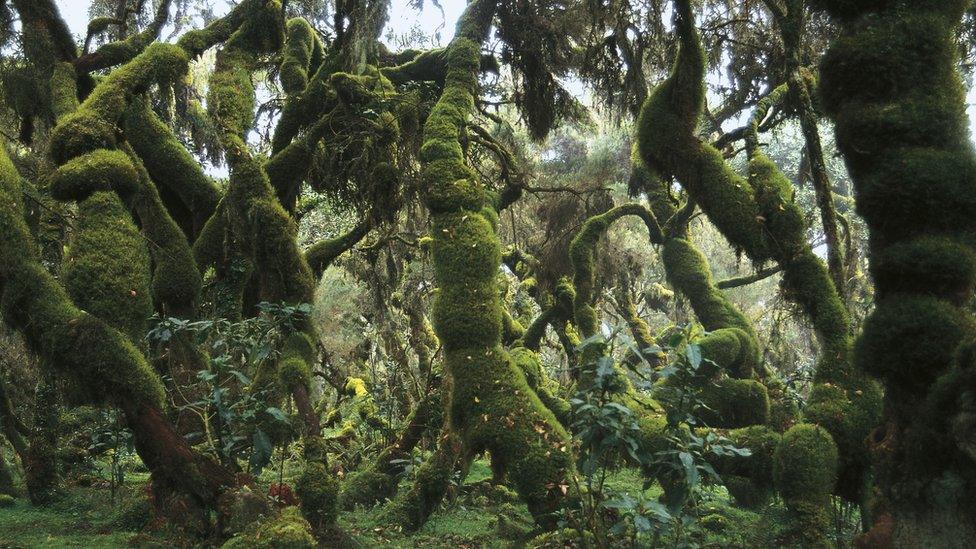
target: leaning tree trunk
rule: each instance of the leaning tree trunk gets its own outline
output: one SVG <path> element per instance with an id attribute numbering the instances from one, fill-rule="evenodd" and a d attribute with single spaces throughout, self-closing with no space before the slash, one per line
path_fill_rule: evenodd
<path id="1" fill-rule="evenodd" d="M 229 14 L 206 28 L 185 34 L 178 45 L 151 44 L 161 24 L 127 41 L 103 45 L 102 55 L 84 67 L 74 63 L 77 52 L 39 47 L 27 51 L 32 60 L 50 72 L 50 95 L 43 107 L 58 121 L 50 136 L 50 154 L 57 169 L 50 177 L 53 194 L 63 200 L 78 201 L 80 222 L 64 279 L 68 292 L 43 268 L 23 218 L 21 178 L 5 153 L 0 158 L 0 286 L 3 312 L 8 322 L 22 332 L 29 346 L 45 363 L 72 378 L 96 402 L 110 402 L 122 409 L 135 437 L 136 450 L 152 472 L 153 500 L 180 515 L 186 528 L 210 530 L 208 511 L 215 506 L 218 495 L 235 481 L 232 475 L 189 447 L 164 416 L 164 392 L 161 381 L 131 341 L 143 337 L 144 323 L 153 296 L 162 304 L 188 307 L 195 298 L 199 275 L 188 260 L 186 243 L 170 238 L 183 237 L 129 154 L 125 143 L 118 140 L 121 119 L 133 98 L 155 84 L 165 85 L 185 73 L 189 58 L 228 38 L 255 8 L 263 7 L 267 0 L 246 0 Z M 34 45 L 58 40 L 63 24 L 52 2 L 16 2 Z M 150 273 L 149 252 L 121 199 L 132 199 L 146 233 L 162 239 L 155 271 Z M 86 71 L 123 64 L 95 83 Z"/>
<path id="2" fill-rule="evenodd" d="M 159 379 L 141 354 L 122 333 L 75 306 L 62 286 L 41 266 L 35 245 L 24 221 L 20 178 L 6 153 L 0 153 L 0 277 L 0 297 L 5 320 L 23 334 L 28 345 L 43 361 L 77 382 L 94 400 L 114 402 L 125 411 L 127 420 L 136 435 L 136 448 L 140 456 L 153 470 L 153 481 L 176 487 L 182 494 L 191 494 L 196 505 L 213 506 L 222 487 L 233 484 L 232 475 L 212 467 L 210 461 L 192 450 L 167 421 L 162 418 L 163 389 Z M 167 467 L 152 467 L 163 464 Z"/>
<path id="3" fill-rule="evenodd" d="M 871 438 L 882 501 L 875 527 L 863 541 L 900 547 L 964 547 L 976 538 L 976 364 L 973 341 L 976 330 L 970 302 L 976 280 L 976 163 L 966 111 L 965 89 L 957 71 L 956 30 L 968 2 L 964 0 L 861 2 L 816 1 L 842 26 L 842 33 L 821 62 L 821 93 L 824 108 L 836 124 L 837 141 L 855 184 L 858 210 L 870 228 L 871 269 L 876 289 L 876 309 L 868 319 L 857 346 L 856 365 L 882 381 L 886 389 L 884 423 Z"/>

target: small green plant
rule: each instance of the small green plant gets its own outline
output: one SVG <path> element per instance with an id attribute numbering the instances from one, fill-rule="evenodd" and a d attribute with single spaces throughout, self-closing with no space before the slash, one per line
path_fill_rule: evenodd
<path id="1" fill-rule="evenodd" d="M 748 456 L 750 450 L 739 448 L 713 431 L 699 429 L 698 415 L 703 408 L 699 370 L 706 361 L 694 339 L 700 330 L 693 326 L 670 329 L 663 339 L 664 347 L 645 350 L 647 355 L 669 356 L 668 362 L 648 376 L 655 382 L 667 378 L 676 396 L 675 403 L 667 408 L 664 437 L 667 444 L 665 450 L 653 451 L 641 445 L 641 428 L 632 410 L 620 403 L 620 375 L 628 375 L 647 386 L 648 377 L 632 365 L 629 372 L 622 371 L 610 356 L 603 354 L 582 367 L 594 380 L 570 400 L 573 410 L 572 428 L 578 452 L 576 490 L 580 495 L 578 507 L 562 511 L 561 526 L 576 529 L 580 540 L 592 539 L 600 548 L 628 544 L 635 547 L 685 547 L 693 545 L 687 534 L 697 520 L 697 509 L 704 498 L 705 488 L 709 483 L 721 484 L 721 479 L 709 462 L 711 457 L 733 455 Z M 610 472 L 626 462 L 656 474 L 646 479 L 641 491 L 635 494 L 614 491 L 605 484 Z M 582 342 L 578 353 L 585 356 L 590 345 L 612 350 L 614 342 L 598 336 Z M 667 488 L 659 501 L 648 497 L 647 490 L 658 480 Z"/>
<path id="2" fill-rule="evenodd" d="M 193 321 L 170 317 L 155 317 L 146 338 L 158 356 L 164 356 L 169 345 L 181 338 L 186 338 L 207 353 L 207 369 L 196 372 L 197 386 L 175 393 L 198 395 L 193 401 L 174 404 L 180 411 L 197 414 L 204 431 L 187 434 L 192 442 L 204 442 L 222 462 L 237 467 L 239 463 L 245 463 L 247 473 L 258 475 L 271 462 L 274 446 L 271 435 L 266 430 L 268 426 L 290 428 L 290 416 L 278 407 L 268 406 L 264 392 L 249 390 L 255 372 L 264 362 L 276 359 L 278 350 L 285 336 L 296 331 L 307 318 L 312 306 L 308 304 L 275 304 L 263 302 L 257 305 L 259 315 L 237 322 L 231 322 L 224 319 Z"/>
<path id="3" fill-rule="evenodd" d="M 91 440 L 88 450 L 91 455 L 101 457 L 105 466 L 103 472 L 109 483 L 112 501 L 115 502 L 116 496 L 120 487 L 124 485 L 127 467 L 135 455 L 133 436 L 131 431 L 123 425 L 121 414 L 113 409 L 99 410 L 99 417 L 101 421 L 94 427 L 91 433 Z"/>

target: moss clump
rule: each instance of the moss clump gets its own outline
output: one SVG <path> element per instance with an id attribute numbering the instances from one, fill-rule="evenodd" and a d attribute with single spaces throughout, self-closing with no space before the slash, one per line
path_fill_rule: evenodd
<path id="1" fill-rule="evenodd" d="M 976 335 L 970 307 L 974 284 L 974 236 L 976 229 L 976 207 L 971 184 L 976 165 L 965 109 L 965 87 L 958 73 L 956 31 L 967 3 L 960 0 L 907 2 L 903 0 L 861 2 L 822 0 L 816 4 L 842 22 L 842 30 L 821 62 L 820 95 L 825 110 L 835 123 L 838 144 L 854 181 L 858 210 L 871 230 L 870 256 L 876 291 L 876 305 L 856 346 L 858 367 L 885 382 L 885 423 L 873 438 L 876 478 L 883 504 L 890 514 L 885 519 L 895 546 L 936 546 L 973 536 L 974 473 L 971 457 L 958 435 L 959 422 L 970 415 L 965 379 L 973 378 L 973 367 L 966 349 Z M 826 416 L 846 413 L 838 406 L 824 406 L 817 412 Z"/>
<path id="2" fill-rule="evenodd" d="M 302 517 L 301 513 L 297 507 L 286 507 L 277 516 L 254 523 L 242 533 L 229 540 L 222 545 L 223 549 L 313 549 L 319 546 L 313 535 L 309 523 Z"/>
<path id="3" fill-rule="evenodd" d="M 894 296 L 878 303 L 877 311 L 867 321 L 857 349 L 860 366 L 870 373 L 884 379 L 890 384 L 905 388 L 930 386 L 952 361 L 960 344 L 976 330 L 971 317 L 950 304 L 930 297 Z"/>
<path id="4" fill-rule="evenodd" d="M 769 421 L 770 403 L 766 388 L 760 381 L 744 379 L 724 379 L 706 384 L 700 396 L 705 407 L 700 414 L 702 421 L 707 425 L 714 427 L 736 427 L 754 425 L 764 425 Z"/>
<path id="5" fill-rule="evenodd" d="M 910 293 L 934 296 L 950 296 L 957 304 L 964 296 L 971 295 L 976 281 L 976 255 L 969 245 L 944 237 L 923 237 L 896 243 L 873 257 L 871 271 L 876 284 L 890 294 Z M 880 300 L 886 295 L 879 295 Z"/>
<path id="6" fill-rule="evenodd" d="M 558 315 L 558 310 L 554 305 L 542 311 L 529 325 L 526 329 L 517 345 L 520 345 L 529 350 L 538 352 L 549 325 L 555 322 Z"/>
<path id="7" fill-rule="evenodd" d="M 782 442 L 774 454 L 774 474 L 779 491 L 795 519 L 790 532 L 790 542 L 810 547 L 827 545 L 826 535 L 829 530 L 830 521 L 827 507 L 830 494 L 834 487 L 838 459 L 837 448 L 829 434 L 822 428 L 809 424 L 798 424 L 785 433 Z"/>
<path id="8" fill-rule="evenodd" d="M 220 137 L 231 169 L 230 182 L 224 206 L 227 220 L 224 230 L 240 238 L 238 251 L 253 263 L 258 280 L 260 299 L 271 302 L 310 303 L 314 287 L 314 277 L 296 243 L 297 229 L 294 222 L 276 199 L 263 166 L 250 152 L 244 138 L 254 119 L 254 90 L 250 75 L 257 65 L 258 56 L 263 52 L 272 51 L 281 40 L 280 29 L 276 23 L 281 9 L 280 2 L 268 2 L 234 32 L 219 55 L 208 93 L 208 107 L 221 132 Z M 217 239 L 215 235 L 207 235 L 213 241 Z"/>
<path id="9" fill-rule="evenodd" d="M 124 152 L 116 149 L 116 127 L 133 97 L 154 83 L 171 81 L 185 72 L 188 58 L 181 48 L 165 44 L 154 44 L 123 67 L 114 71 L 100 82 L 77 110 L 61 118 L 51 134 L 51 153 L 59 167 L 53 177 L 52 192 L 61 199 L 79 200 L 82 219 L 65 268 L 65 282 L 77 303 L 87 310 L 124 330 L 137 341 L 142 337 L 145 322 L 152 309 L 146 248 L 120 198 L 137 195 L 142 221 L 150 237 L 156 237 L 167 246 L 179 245 L 179 240 L 170 243 L 164 211 L 152 198 L 148 182 Z M 173 264 L 165 261 L 157 270 L 159 284 L 155 288 L 160 299 L 171 299 L 173 292 L 189 291 L 195 298 L 193 265 L 189 260 L 188 247 L 184 244 L 182 250 L 185 269 L 169 268 Z M 179 250 L 168 249 L 171 255 Z"/>
<path id="10" fill-rule="evenodd" d="M 582 536 L 578 530 L 568 528 L 544 533 L 531 539 L 526 546 L 533 549 L 559 549 L 567 547 L 588 546 L 595 543 L 595 537 L 590 531 L 584 531 Z"/>
<path id="11" fill-rule="evenodd" d="M 781 436 L 769 427 L 760 425 L 731 430 L 727 436 L 737 447 L 749 449 L 752 455 L 746 457 L 736 456 L 720 456 L 714 459 L 713 465 L 720 473 L 723 481 L 731 494 L 739 504 L 748 508 L 757 508 L 766 504 L 775 492 L 774 483 L 774 455 L 781 442 Z"/>
<path id="12" fill-rule="evenodd" d="M 296 482 L 296 493 L 300 499 L 302 514 L 315 531 L 323 530 L 333 525 L 338 513 L 338 501 L 339 485 L 337 479 L 328 471 L 323 463 L 316 461 L 307 462 L 302 473 Z"/>
<path id="13" fill-rule="evenodd" d="M 309 72 L 311 68 L 313 53 L 321 48 L 314 30 L 304 18 L 293 18 L 288 21 L 286 27 L 286 39 L 282 62 L 280 68 L 280 78 L 284 91 L 290 95 L 304 91 L 308 84 Z"/>
<path id="14" fill-rule="evenodd" d="M 113 191 L 126 198 L 130 197 L 139 189 L 139 177 L 131 160 L 124 152 L 117 150 L 97 149 L 88 154 L 75 158 L 60 166 L 51 177 L 51 194 L 55 199 L 63 201 L 82 201 L 95 192 Z"/>
<path id="15" fill-rule="evenodd" d="M 669 238 L 664 244 L 661 254 L 669 283 L 688 298 L 698 320 L 709 333 L 697 342 L 701 347 L 703 356 L 734 377 L 745 378 L 752 376 L 758 367 L 760 350 L 752 323 L 745 316 L 715 285 L 705 257 L 688 240 L 681 238 Z"/>
<path id="16" fill-rule="evenodd" d="M 358 506 L 367 506 L 376 504 L 396 492 L 397 478 L 386 473 L 371 468 L 366 470 L 354 472 L 343 484 L 340 496 L 341 507 L 345 509 L 352 509 Z"/>
<path id="17" fill-rule="evenodd" d="M 315 346 L 308 334 L 296 331 L 287 338 L 282 348 L 281 355 L 278 361 L 277 368 L 279 379 L 282 387 L 289 389 L 297 386 L 308 387 L 311 381 L 311 364 L 317 353 Z"/>
<path id="18" fill-rule="evenodd" d="M 78 229 L 67 256 L 64 272 L 64 283 L 76 304 L 80 307 L 126 333 L 136 342 L 145 334 L 146 323 L 153 310 L 150 292 L 150 258 L 144 241 L 117 195 L 107 192 L 97 192 L 80 202 Z"/>

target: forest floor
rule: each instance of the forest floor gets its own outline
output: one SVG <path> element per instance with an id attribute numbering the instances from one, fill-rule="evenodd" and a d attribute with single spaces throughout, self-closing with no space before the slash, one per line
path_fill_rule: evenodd
<path id="1" fill-rule="evenodd" d="M 63 499 L 47 507 L 34 507 L 21 498 L 13 508 L 0 508 L 0 548 L 131 547 L 166 547 L 191 546 L 185 539 L 166 529 L 152 529 L 149 524 L 149 510 L 145 495 L 148 474 L 133 472 L 126 475 L 126 482 L 113 493 L 107 482 L 85 487 L 75 486 L 68 488 Z M 525 506 L 490 489 L 488 482 L 491 474 L 487 463 L 477 460 L 454 498 L 442 507 L 419 532 L 408 535 L 384 520 L 383 506 L 340 513 L 340 525 L 361 547 L 428 548 L 471 549 L 514 546 L 513 542 L 506 540 L 505 531 L 528 528 L 531 520 Z M 733 507 L 723 489 L 716 489 L 702 506 L 701 518 L 690 532 L 687 541 L 698 547 L 750 547 L 754 544 L 746 540 L 750 533 L 762 528 L 762 515 Z M 625 469 L 614 473 L 607 481 L 607 487 L 619 493 L 641 491 L 642 480 L 638 471 Z M 279 479 L 276 472 L 267 472 L 258 483 L 266 485 Z M 653 497 L 657 488 L 652 486 L 645 494 Z"/>

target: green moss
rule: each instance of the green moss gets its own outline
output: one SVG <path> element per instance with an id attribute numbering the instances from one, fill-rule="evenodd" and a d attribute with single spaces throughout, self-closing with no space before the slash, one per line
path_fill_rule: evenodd
<path id="1" fill-rule="evenodd" d="M 880 417 L 880 388 L 858 375 L 852 364 L 850 320 L 845 307 L 823 264 L 807 244 L 803 217 L 792 200 L 789 182 L 756 147 L 750 147 L 749 179 L 745 180 L 728 167 L 720 152 L 698 140 L 695 131 L 704 107 L 704 55 L 689 2 L 679 2 L 676 7 L 679 15 L 678 32 L 682 47 L 670 77 L 652 93 L 641 112 L 638 140 L 642 158 L 655 176 L 675 176 L 727 239 L 758 264 L 773 258 L 784 268 L 783 283 L 785 294 L 800 305 L 813 322 L 821 349 L 814 380 L 817 385 L 830 384 L 841 386 L 844 403 L 821 401 L 828 391 L 815 391 L 809 407 L 821 421 L 828 416 L 817 411 L 842 407 L 854 420 L 847 422 L 832 421 L 824 425 L 843 443 L 844 465 L 853 469 L 840 472 L 843 478 L 861 478 L 866 460 L 864 444 L 846 445 L 848 441 L 863 440 L 871 430 L 871 421 Z M 842 126 L 838 124 L 838 142 L 842 141 Z M 824 505 L 824 500 L 803 505 Z M 858 172 L 848 159 L 855 178 Z M 858 77 L 858 81 L 865 83 L 871 80 Z"/>
<path id="2" fill-rule="evenodd" d="M 804 546 L 826 546 L 829 529 L 828 499 L 836 480 L 834 472 L 837 468 L 837 448 L 830 436 L 824 429 L 810 424 L 799 424 L 786 432 L 774 456 L 774 473 L 780 493 L 789 509 L 796 519 L 791 533 L 792 541 Z"/>
<path id="3" fill-rule="evenodd" d="M 296 493 L 301 501 L 301 508 L 302 514 L 315 531 L 322 530 L 334 524 L 338 511 L 338 499 L 339 485 L 337 479 L 328 471 L 323 463 L 316 460 L 306 462 L 303 471 L 296 484 Z"/>
<path id="4" fill-rule="evenodd" d="M 759 224 L 768 235 L 766 246 L 778 261 L 784 262 L 788 259 L 808 252 L 809 246 L 806 237 L 806 224 L 803 214 L 792 199 L 794 193 L 791 181 L 762 153 L 756 152 L 750 157 L 749 168 L 749 182 L 755 191 L 755 199 L 760 211 Z"/>
<path id="5" fill-rule="evenodd" d="M 194 270 L 187 243 L 177 234 L 146 174 L 124 152 L 115 150 L 115 129 L 133 97 L 154 83 L 171 81 L 186 71 L 187 57 L 179 47 L 156 43 L 124 66 L 104 78 L 77 110 L 61 118 L 51 137 L 52 156 L 59 166 L 52 179 L 52 193 L 60 199 L 81 201 L 80 210 L 83 218 L 65 270 L 65 282 L 77 303 L 94 314 L 125 330 L 136 340 L 141 339 L 145 321 L 151 309 L 146 246 L 118 197 L 109 190 L 127 198 L 135 194 L 135 207 L 149 239 L 165 249 L 165 255 L 155 253 L 157 266 L 152 294 L 162 303 L 182 312 L 191 309 L 200 285 L 199 274 Z"/>
<path id="6" fill-rule="evenodd" d="M 232 9 L 228 15 L 215 21 L 203 29 L 195 29 L 184 34 L 177 43 L 182 48 L 192 57 L 197 57 L 211 47 L 229 39 L 242 24 L 247 19 L 255 12 L 266 4 L 266 0 L 244 0 Z"/>
<path id="7" fill-rule="evenodd" d="M 481 46 L 469 37 L 473 32 L 465 26 L 480 24 L 475 20 L 462 16 L 458 34 L 446 51 L 447 69 L 444 90 L 425 123 L 421 153 L 424 200 L 433 215 L 432 250 L 438 289 L 432 317 L 437 335 L 445 350 L 444 363 L 452 382 L 448 424 L 457 430 L 466 452 L 489 451 L 495 470 L 506 475 L 538 522 L 549 524 L 563 494 L 556 488 L 565 482 L 573 464 L 568 452 L 569 436 L 527 383 L 525 377 L 501 345 L 502 309 L 495 281 L 502 254 L 496 232 L 497 218 L 490 206 L 483 186 L 466 162 L 460 143 L 464 126 L 473 111 Z M 436 480 L 452 473 L 457 453 L 447 450 L 426 470 Z M 425 498 L 422 486 L 406 499 L 419 502 L 417 511 L 398 507 L 420 521 L 426 519 L 431 498 Z M 437 483 L 435 492 L 443 494 L 443 483 Z M 451 445 L 450 440 L 442 439 L 441 445 Z"/>
<path id="8" fill-rule="evenodd" d="M 188 209 L 192 217 L 192 223 L 180 223 L 188 238 L 195 238 L 215 212 L 220 196 L 216 185 L 202 171 L 198 163 L 167 125 L 153 113 L 148 99 L 143 95 L 134 99 L 125 116 L 124 127 L 126 139 L 138 155 L 153 181 L 159 188 L 169 211 L 174 214 L 181 209 Z"/>
<path id="9" fill-rule="evenodd" d="M 571 421 L 572 407 L 567 400 L 559 396 L 559 384 L 544 372 L 537 352 L 524 347 L 516 346 L 511 351 L 512 360 L 523 374 L 529 387 L 536 393 L 543 405 L 551 411 L 563 426 L 568 426 Z"/>
<path id="10" fill-rule="evenodd" d="M 65 286 L 78 306 L 128 334 L 135 341 L 139 341 L 145 332 L 147 319 L 152 315 L 150 261 L 146 244 L 117 195 L 107 192 L 97 192 L 80 202 L 77 231 L 66 258 L 63 278 Z"/>
<path id="11" fill-rule="evenodd" d="M 60 166 L 51 177 L 51 194 L 55 199 L 65 201 L 82 201 L 95 192 L 104 191 L 113 191 L 124 197 L 131 197 L 139 187 L 139 177 L 131 160 L 124 152 L 116 150 L 99 149 L 75 158 Z"/>
<path id="12" fill-rule="evenodd" d="M 935 236 L 923 237 L 893 244 L 874 256 L 871 266 L 872 275 L 877 284 L 886 294 L 909 293 L 938 296 L 951 296 L 956 300 L 973 293 L 973 286 L 976 281 L 976 257 L 971 247 L 963 243 L 944 237 Z"/>
<path id="13" fill-rule="evenodd" d="M 781 441 L 780 435 L 766 426 L 756 425 L 729 431 L 727 435 L 735 446 L 750 450 L 750 456 L 725 455 L 711 458 L 710 463 L 720 474 L 723 482 L 738 504 L 748 508 L 759 508 L 765 505 L 775 492 L 773 475 L 774 465 L 774 454 Z"/>
<path id="14" fill-rule="evenodd" d="M 130 150 L 131 160 L 139 174 L 139 189 L 134 198 L 132 206 L 138 217 L 144 234 L 150 244 L 149 249 L 153 260 L 152 295 L 158 309 L 169 315 L 187 318 L 192 317 L 201 292 L 202 277 L 197 267 L 187 238 L 170 215 L 149 175 L 140 161 Z"/>
<path id="15" fill-rule="evenodd" d="M 863 334 L 858 343 L 858 364 L 866 371 L 902 387 L 927 387 L 950 366 L 960 344 L 976 329 L 970 316 L 949 304 L 933 298 L 909 296 L 897 296 L 878 302 L 876 311 L 865 323 Z"/>
<path id="16" fill-rule="evenodd" d="M 305 255 L 307 262 L 318 279 L 326 268 L 334 262 L 337 257 L 354 246 L 364 238 L 370 232 L 370 225 L 364 222 L 359 224 L 348 232 L 334 238 L 321 240 L 306 250 Z"/>
<path id="17" fill-rule="evenodd" d="M 594 260 L 595 248 L 599 240 L 614 222 L 623 217 L 632 215 L 640 218 L 648 228 L 650 241 L 658 243 L 663 242 L 663 235 L 656 219 L 651 211 L 638 204 L 627 204 L 613 209 L 605 213 L 589 218 L 571 242 L 569 252 L 574 271 L 573 281 L 576 292 L 574 303 L 575 320 L 584 338 L 596 335 L 598 322 L 592 302 L 595 298 L 593 288 L 595 276 Z"/>
<path id="18" fill-rule="evenodd" d="M 859 379 L 853 380 L 847 387 L 826 383 L 815 385 L 808 399 L 808 404 L 803 414 L 806 421 L 822 426 L 829 431 L 839 450 L 838 493 L 853 502 L 861 497 L 860 493 L 867 481 L 870 462 L 864 443 L 880 421 L 880 411 L 882 407 L 882 392 L 876 383 L 863 376 Z"/>
<path id="19" fill-rule="evenodd" d="M 51 154 L 59 164 L 78 156 L 99 148 L 114 148 L 116 126 L 126 111 L 130 100 L 154 83 L 174 81 L 183 75 L 187 69 L 188 59 L 185 52 L 177 46 L 156 42 L 123 67 L 113 71 L 100 82 L 77 111 L 64 117 L 52 132 L 51 141 Z"/>
<path id="20" fill-rule="evenodd" d="M 396 440 L 377 455 L 367 467 L 350 475 L 343 484 L 340 499 L 343 508 L 350 509 L 359 506 L 368 506 L 392 497 L 396 494 L 400 475 L 403 471 L 403 462 L 409 459 L 415 447 L 429 431 L 441 428 L 443 420 L 443 399 L 440 391 L 435 391 L 420 401 L 407 418 Z"/>
<path id="21" fill-rule="evenodd" d="M 0 495 L 0 508 L 13 508 L 16 504 L 16 499 L 11 495 L 5 493 Z"/>
<path id="22" fill-rule="evenodd" d="M 280 77 L 283 89 L 290 95 L 304 91 L 308 85 L 309 71 L 311 66 L 313 53 L 318 39 L 314 30 L 304 18 L 293 18 L 288 21 L 286 27 L 286 40 L 283 58 L 280 68 Z"/>
<path id="23" fill-rule="evenodd" d="M 311 364 L 317 354 L 314 344 L 307 333 L 296 332 L 289 336 L 283 346 L 277 366 L 278 376 L 282 386 L 290 389 L 297 386 L 304 387 L 309 387 L 311 382 Z"/>
<path id="24" fill-rule="evenodd" d="M 288 99 L 282 111 L 281 118 L 275 129 L 272 144 L 272 152 L 275 157 L 292 143 L 293 139 L 309 126 L 336 107 L 338 99 L 334 89 L 330 84 L 330 77 L 332 73 L 331 63 L 325 62 L 314 74 L 303 92 Z"/>
<path id="25" fill-rule="evenodd" d="M 278 2 L 269 2 L 232 34 L 219 55 L 210 87 L 208 106 L 221 131 L 221 138 L 231 170 L 230 181 L 225 208 L 228 222 L 224 229 L 241 239 L 241 251 L 254 265 L 261 299 L 269 302 L 310 303 L 314 287 L 314 279 L 311 270 L 297 246 L 297 226 L 276 199 L 262 165 L 250 152 L 244 138 L 252 125 L 254 113 L 254 90 L 250 75 L 255 68 L 259 54 L 272 49 L 281 41 L 280 30 L 276 22 L 282 8 Z M 213 247 L 216 234 L 207 236 Z"/>
<path id="26" fill-rule="evenodd" d="M 391 520 L 401 525 L 405 531 L 414 532 L 424 524 L 440 503 L 454 478 L 461 456 L 463 443 L 458 435 L 448 428 L 442 434 L 434 452 L 418 469 L 414 482 L 408 490 L 400 492 L 387 509 L 386 513 Z"/>
<path id="27" fill-rule="evenodd" d="M 525 329 L 517 319 L 515 319 L 507 309 L 503 308 L 502 310 L 503 330 L 502 340 L 505 345 L 511 345 L 522 338 L 525 333 Z"/>
<path id="28" fill-rule="evenodd" d="M 716 287 L 704 255 L 687 240 L 680 238 L 669 238 L 664 244 L 661 255 L 670 284 L 687 297 L 699 321 L 709 333 L 699 342 L 704 356 L 735 377 L 743 378 L 751 376 L 758 366 L 760 352 L 757 338 L 752 324 L 738 308 Z"/>
<path id="29" fill-rule="evenodd" d="M 765 387 L 760 381 L 740 379 L 724 379 L 706 385 L 701 394 L 701 398 L 706 408 L 701 412 L 701 419 L 707 425 L 714 427 L 737 427 L 753 425 L 764 425 L 769 421 L 770 405 L 768 395 Z"/>
<path id="30" fill-rule="evenodd" d="M 584 531 L 582 535 L 579 531 L 571 528 L 562 528 L 564 529 L 555 530 L 541 534 L 531 539 L 526 546 L 532 549 L 558 549 L 567 547 L 588 546 L 595 543 L 595 537 L 590 531 Z"/>
<path id="31" fill-rule="evenodd" d="M 51 108 L 57 120 L 75 111 L 79 105 L 76 72 L 72 63 L 63 62 L 56 65 L 53 71 L 50 84 L 51 90 Z"/>
<path id="32" fill-rule="evenodd" d="M 309 524 L 302 516 L 298 508 L 294 507 L 286 507 L 277 516 L 258 522 L 252 523 L 252 526 L 222 545 L 222 549 L 242 549 L 246 548 L 265 549 L 313 549 L 319 546 L 313 535 Z"/>
<path id="33" fill-rule="evenodd" d="M 228 228 L 228 219 L 225 204 L 222 200 L 218 205 L 214 215 L 207 220 L 193 244 L 192 251 L 199 270 L 204 273 L 210 266 L 225 264 L 229 254 L 225 247 L 225 238 Z"/>
<path id="34" fill-rule="evenodd" d="M 145 359 L 127 338 L 103 322 L 76 308 L 64 289 L 40 264 L 36 249 L 24 220 L 20 178 L 6 153 L 0 153 L 0 270 L 0 277 L 4 282 L 0 290 L 0 304 L 5 320 L 23 334 L 31 350 L 43 358 L 45 363 L 76 380 L 94 399 L 120 402 L 138 402 L 143 399 L 160 407 L 165 400 L 161 382 Z M 109 208 L 122 208 L 105 195 Z"/>
<path id="35" fill-rule="evenodd" d="M 370 468 L 366 470 L 353 472 L 343 484 L 340 499 L 342 508 L 352 509 L 358 506 L 367 506 L 375 504 L 395 493 L 398 479 L 391 475 Z"/>
<path id="36" fill-rule="evenodd" d="M 529 325 L 522 336 L 520 343 L 524 347 L 529 350 L 538 352 L 541 346 L 542 339 L 543 339 L 549 326 L 557 317 L 557 309 L 554 307 L 549 307 L 540 313 Z"/>
<path id="37" fill-rule="evenodd" d="M 784 432 L 798 421 L 801 415 L 797 398 L 791 393 L 789 389 L 781 379 L 773 378 L 766 378 L 765 383 L 770 401 L 770 415 L 768 426 L 778 433 Z"/>

